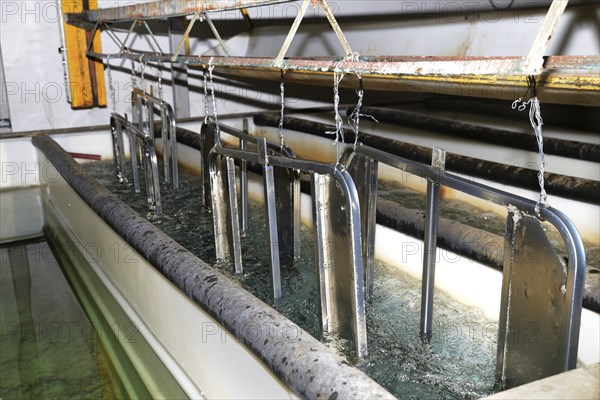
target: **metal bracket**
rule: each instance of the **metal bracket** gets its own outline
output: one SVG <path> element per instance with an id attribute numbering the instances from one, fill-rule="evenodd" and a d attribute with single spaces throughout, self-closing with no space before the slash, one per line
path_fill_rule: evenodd
<path id="1" fill-rule="evenodd" d="M 562 260 L 556 253 L 538 219 L 511 208 L 508 213 L 503 276 L 502 301 L 498 339 L 496 372 L 500 380 L 512 386 L 520 385 L 556 374 L 570 368 L 569 351 L 571 344 L 571 337 L 563 328 L 568 325 L 579 328 L 579 321 L 574 320 L 569 311 L 568 275 L 567 269 Z M 571 351 L 577 352 L 576 346 Z"/>
<path id="2" fill-rule="evenodd" d="M 274 61 L 274 65 L 281 67 L 286 54 L 307 10 L 311 0 L 303 0 L 302 4 L 286 38 L 283 43 L 281 48 L 277 56 Z M 353 53 L 351 48 L 344 34 L 336 20 L 330 8 L 325 0 L 318 0 L 328 20 L 347 56 L 351 56 Z"/>

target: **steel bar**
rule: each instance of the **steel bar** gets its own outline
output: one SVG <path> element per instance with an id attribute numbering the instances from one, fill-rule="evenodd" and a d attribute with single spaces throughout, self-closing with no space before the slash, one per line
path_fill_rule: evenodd
<path id="1" fill-rule="evenodd" d="M 190 108 L 188 82 L 188 76 L 187 65 L 182 62 L 171 63 L 172 88 L 173 92 L 173 106 L 176 118 L 178 119 L 190 117 Z M 169 48 L 171 52 L 175 51 L 178 45 L 183 39 L 184 26 L 185 18 L 172 18 L 168 20 L 169 28 Z"/>
<path id="2" fill-rule="evenodd" d="M 143 23 L 152 40 L 154 43 L 154 45 L 149 41 L 150 47 L 151 47 L 156 50 L 153 51 L 160 53 L 159 54 L 163 55 L 164 53 L 153 32 L 150 28 L 147 22 L 144 19 Z M 156 48 L 154 48 L 155 44 Z"/>
<path id="3" fill-rule="evenodd" d="M 248 162 L 243 159 L 240 163 L 240 187 L 241 219 L 240 223 L 241 227 L 241 231 L 244 235 L 247 232 L 248 226 L 249 196 L 248 187 Z M 244 117 L 243 122 L 243 134 L 249 134 L 248 123 L 248 119 Z M 247 140 L 241 139 L 239 141 L 240 150 L 244 151 L 247 150 L 246 141 Z"/>
<path id="4" fill-rule="evenodd" d="M 313 173 L 311 175 L 311 184 L 313 219 L 316 241 L 315 252 L 317 263 L 318 288 L 320 308 L 321 326 L 323 332 L 330 332 L 330 321 L 329 308 L 327 299 L 330 297 L 328 294 L 330 284 L 327 272 L 327 265 L 325 261 L 326 257 L 326 248 L 328 244 L 324 242 L 325 234 L 323 211 L 324 210 L 323 197 L 319 195 L 323 184 L 324 175 Z"/>
<path id="5" fill-rule="evenodd" d="M 227 179 L 229 199 L 229 205 L 231 225 L 231 231 L 233 243 L 233 260 L 235 268 L 235 272 L 238 274 L 243 274 L 242 258 L 241 239 L 240 235 L 239 222 L 237 201 L 235 169 L 235 164 L 232 158 L 226 157 Z"/>
<path id="6" fill-rule="evenodd" d="M 139 147 L 138 142 L 139 139 L 135 136 L 130 135 L 130 154 L 132 169 L 132 175 L 134 190 L 138 194 L 140 191 L 139 173 L 138 166 L 138 157 L 139 153 L 138 148 Z M 138 129 L 141 128 L 139 124 L 141 111 L 140 110 L 141 101 L 139 100 L 132 104 L 132 109 L 133 119 L 132 124 L 137 125 Z"/>
<path id="7" fill-rule="evenodd" d="M 269 58 L 200 56 L 180 56 L 175 59 L 170 55 L 132 52 L 112 55 L 88 52 L 88 56 L 94 58 L 122 57 L 137 60 L 142 53 L 146 61 L 179 62 L 191 65 L 214 65 L 220 72 L 238 76 L 280 81 L 281 70 L 286 70 L 286 81 L 315 85 L 332 85 L 331 75 L 335 72 L 350 75 L 340 83 L 341 87 L 357 88 L 358 80 L 354 77 L 361 75 L 365 89 L 423 92 L 512 100 L 521 96 L 528 88 L 526 79 L 527 73 L 523 57 L 422 57 L 418 56 L 404 57 L 388 56 L 360 57 L 356 60 L 333 58 L 299 59 L 285 59 L 278 63 Z M 544 68 L 538 80 L 539 99 L 543 102 L 588 105 L 600 105 L 597 95 L 600 91 L 600 56 L 550 56 L 544 58 Z"/>
<path id="8" fill-rule="evenodd" d="M 194 14 L 193 18 L 192 18 L 187 27 L 174 54 L 171 57 L 171 62 L 176 62 L 181 51 L 195 23 L 199 18 L 199 14 Z"/>
<path id="9" fill-rule="evenodd" d="M 172 151 L 171 144 L 169 134 L 167 127 L 164 123 L 167 119 L 165 111 L 163 108 L 160 108 L 161 118 L 162 123 L 160 128 L 163 147 L 162 151 L 163 153 L 163 168 L 165 180 L 167 184 L 171 183 L 170 174 L 170 159 L 169 155 Z"/>
<path id="10" fill-rule="evenodd" d="M 234 263 L 234 268 L 237 274 L 243 274 L 243 266 L 241 256 L 241 240 L 237 216 L 237 201 L 235 191 L 236 187 L 235 182 L 235 165 L 232 158 L 218 154 L 217 150 L 218 145 L 209 152 L 207 163 L 209 167 L 211 202 L 213 218 L 213 225 L 215 245 L 215 253 L 217 260 L 228 260 Z M 214 136 L 214 126 L 208 126 L 207 131 L 207 136 Z"/>
<path id="11" fill-rule="evenodd" d="M 298 11 L 297 15 L 283 43 L 277 56 L 275 57 L 274 62 L 275 65 L 281 65 L 281 64 L 302 21 L 305 15 L 309 5 L 310 1 L 308 0 L 303 0 L 302 4 Z"/>
<path id="12" fill-rule="evenodd" d="M 420 332 L 421 340 L 425 343 L 429 343 L 432 336 L 433 309 L 434 295 L 435 275 L 437 248 L 439 205 L 439 194 L 440 188 L 439 184 L 431 180 L 427 184 L 424 246 L 421 303 Z M 432 167 L 440 173 L 444 172 L 445 159 L 446 151 L 438 148 L 432 148 Z"/>
<path id="13" fill-rule="evenodd" d="M 126 179 L 125 178 L 125 159 L 123 137 L 123 127 L 121 123 L 117 121 L 115 117 L 111 115 L 111 123 L 110 121 L 113 146 L 113 151 L 115 166 L 117 173 L 117 178 L 120 183 L 124 183 Z"/>
<path id="14" fill-rule="evenodd" d="M 280 266 L 279 241 L 277 218 L 275 192 L 275 181 L 273 167 L 269 163 L 267 152 L 267 146 L 266 139 L 263 138 L 257 141 L 258 159 L 263 168 L 264 188 L 267 222 L 267 235 L 269 242 L 270 260 L 272 275 L 273 295 L 274 299 L 280 299 L 282 296 Z"/>
<path id="15" fill-rule="evenodd" d="M 345 36 L 327 3 L 326 0 L 318 0 L 329 22 L 337 37 L 345 52 L 345 56 L 352 56 L 353 52 Z"/>
<path id="16" fill-rule="evenodd" d="M 447 156 L 446 169 L 467 176 L 480 178 L 494 181 L 508 185 L 538 191 L 537 171 L 521 167 L 496 163 L 481 159 L 463 156 L 450 153 Z M 554 195 L 586 202 L 593 204 L 600 204 L 600 199 L 598 195 L 600 191 L 600 182 L 592 180 L 573 177 L 550 173 L 545 173 L 545 181 L 548 192 Z M 431 149 L 362 132 L 360 136 L 361 142 L 371 147 L 383 150 L 422 163 L 428 163 L 431 159 Z M 330 129 L 328 125 L 293 117 L 286 116 L 284 122 L 287 129 L 329 138 L 324 132 Z M 254 117 L 254 124 L 277 127 L 279 123 L 279 116 L 274 114 L 259 114 Z M 354 139 L 352 131 L 348 131 L 345 136 L 346 142 L 352 142 Z"/>
<path id="17" fill-rule="evenodd" d="M 543 57 L 557 25 L 567 6 L 569 0 L 553 0 L 546 16 L 530 50 L 526 58 L 526 63 L 525 68 L 530 71 L 530 75 L 537 75 L 541 73 L 544 61 Z"/>
<path id="18" fill-rule="evenodd" d="M 210 28 L 213 33 L 219 44 L 222 48 L 226 56 L 230 57 L 230 54 L 223 40 L 211 19 L 208 14 L 204 14 L 204 16 Z"/>
<path id="19" fill-rule="evenodd" d="M 212 182 L 210 166 L 210 153 L 217 142 L 216 130 L 211 128 L 211 124 L 202 123 L 200 134 L 200 147 L 202 177 L 203 199 L 203 205 L 206 207 L 211 207 L 213 197 L 211 194 Z"/>

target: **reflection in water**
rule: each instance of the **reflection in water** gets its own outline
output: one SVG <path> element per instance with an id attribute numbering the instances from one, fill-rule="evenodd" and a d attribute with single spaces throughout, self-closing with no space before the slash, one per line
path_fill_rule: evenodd
<path id="1" fill-rule="evenodd" d="M 25 393 L 29 392 L 34 397 L 40 397 L 38 381 L 39 377 L 39 360 L 37 348 L 37 338 L 33 318 L 31 306 L 31 288 L 30 269 L 25 246 L 16 246 L 8 249 L 8 258 L 12 275 L 12 281 L 18 313 L 17 329 L 20 333 L 18 343 L 18 364 L 19 380 Z"/>
<path id="2" fill-rule="evenodd" d="M 2 329 L 0 359 L 0 396 L 7 399 L 75 398 L 108 399 L 119 397 L 119 382 L 112 372 L 112 365 L 104 350 L 95 327 L 87 318 L 66 280 L 47 243 L 39 242 L 0 249 L 0 287 L 1 305 L 0 322 Z"/>

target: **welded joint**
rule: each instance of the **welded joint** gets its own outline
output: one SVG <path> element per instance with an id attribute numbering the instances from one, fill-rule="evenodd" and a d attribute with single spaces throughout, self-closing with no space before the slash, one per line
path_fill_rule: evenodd
<path id="1" fill-rule="evenodd" d="M 435 147 L 432 150 L 432 160 L 431 164 L 432 168 L 439 172 L 444 172 L 445 170 L 446 156 L 446 150 Z"/>
<path id="2" fill-rule="evenodd" d="M 262 137 L 264 138 L 258 138 L 257 142 L 257 146 L 258 160 L 261 165 L 265 166 L 269 165 L 269 162 L 267 150 L 267 142 L 266 138 Z"/>

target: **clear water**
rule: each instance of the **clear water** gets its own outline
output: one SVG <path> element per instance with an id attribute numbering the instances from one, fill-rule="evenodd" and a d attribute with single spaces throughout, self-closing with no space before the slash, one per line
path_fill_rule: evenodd
<path id="1" fill-rule="evenodd" d="M 41 242 L 0 249 L 0 325 L 1 329 L 0 348 L 0 399 L 111 399 L 123 397 L 121 383 L 114 370 L 100 339 L 101 332 L 90 322 L 71 289 L 47 243 Z"/>
<path id="2" fill-rule="evenodd" d="M 112 162 L 93 162 L 85 165 L 89 172 L 127 203 L 196 255 L 212 265 L 241 286 L 277 310 L 361 369 L 396 396 L 403 399 L 416 399 L 479 398 L 497 391 L 494 377 L 497 323 L 488 320 L 476 309 L 464 306 L 438 290 L 434 310 L 434 337 L 430 346 L 423 345 L 419 338 L 420 282 L 390 266 L 378 262 L 375 271 L 375 294 L 372 304 L 367 307 L 367 325 L 370 355 L 364 360 L 356 360 L 352 343 L 321 333 L 318 314 L 317 287 L 314 259 L 314 242 L 312 230 L 302 227 L 302 257 L 282 269 L 283 300 L 272 301 L 271 279 L 268 256 L 264 242 L 265 222 L 263 207 L 252 201 L 250 205 L 249 233 L 242 239 L 244 267 L 244 276 L 236 276 L 230 263 L 215 263 L 211 214 L 201 208 L 200 177 L 181 171 L 181 188 L 175 193 L 164 186 L 161 191 L 164 214 L 160 216 L 148 211 L 145 195 L 133 193 L 130 184 L 120 184 L 116 181 Z"/>

